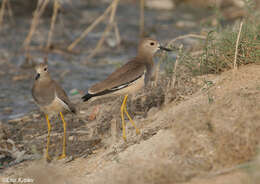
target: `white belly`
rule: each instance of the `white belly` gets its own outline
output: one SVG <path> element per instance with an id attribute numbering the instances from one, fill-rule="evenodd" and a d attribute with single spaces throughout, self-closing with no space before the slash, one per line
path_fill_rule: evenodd
<path id="1" fill-rule="evenodd" d="M 51 104 L 44 106 L 42 106 L 40 107 L 43 112 L 51 116 L 53 115 L 57 115 L 58 113 L 62 112 L 67 109 L 67 110 L 69 109 L 67 105 L 61 100 L 57 97 L 55 97 L 55 98 L 52 102 Z"/>
<path id="2" fill-rule="evenodd" d="M 144 75 L 132 83 L 128 86 L 124 88 L 113 93 L 114 94 L 123 94 L 121 95 L 130 94 L 134 94 L 136 93 L 145 86 L 144 81 Z"/>

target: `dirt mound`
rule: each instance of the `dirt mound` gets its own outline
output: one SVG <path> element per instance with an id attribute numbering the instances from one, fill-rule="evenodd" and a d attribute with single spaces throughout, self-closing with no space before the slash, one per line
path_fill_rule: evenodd
<path id="1" fill-rule="evenodd" d="M 238 172 L 233 172 L 240 168 L 240 165 L 249 162 L 253 162 L 256 155 L 260 137 L 260 65 L 247 65 L 235 72 L 229 71 L 217 76 L 213 75 L 199 77 L 193 80 L 206 82 L 199 92 L 198 92 L 177 105 L 174 103 L 166 104 L 162 109 L 152 113 L 148 113 L 147 118 L 135 119 L 143 134 L 136 136 L 133 128 L 128 127 L 128 142 L 124 143 L 122 139 L 109 139 L 103 140 L 103 146 L 95 151 L 86 158 L 79 158 L 71 162 L 65 164 L 55 164 L 56 169 L 61 170 L 64 181 L 70 181 L 71 177 L 75 178 L 74 183 L 108 183 L 169 183 L 188 182 L 189 184 L 202 183 L 221 183 L 230 178 L 230 182 L 237 183 L 237 181 L 247 181 L 254 182 L 253 177 L 248 170 L 242 170 Z M 11 176 L 14 170 L 20 170 L 32 164 L 30 162 L 6 170 L 4 173 Z M 20 172 L 20 176 L 28 176 L 26 173 Z M 223 173 L 227 175 L 218 176 Z"/>
<path id="2" fill-rule="evenodd" d="M 231 71 L 225 73 L 219 76 L 204 76 L 205 80 L 212 82 L 211 87 L 202 90 L 188 100 L 178 105 L 170 104 L 166 105 L 164 109 L 141 123 L 143 132 L 158 126 L 160 130 L 152 138 L 130 147 L 118 154 L 111 160 L 97 171 L 90 174 L 87 178 L 88 182 L 99 183 L 167 183 L 184 182 L 195 176 L 202 176 L 214 173 L 225 168 L 229 168 L 242 163 L 253 159 L 257 152 L 257 147 L 260 136 L 260 93 L 259 88 L 260 82 L 260 66 L 245 66 L 235 73 Z"/>

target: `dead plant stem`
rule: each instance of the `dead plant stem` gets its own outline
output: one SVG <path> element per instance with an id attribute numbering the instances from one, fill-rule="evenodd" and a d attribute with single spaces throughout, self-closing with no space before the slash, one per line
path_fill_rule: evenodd
<path id="1" fill-rule="evenodd" d="M 9 0 L 7 2 L 7 6 L 8 14 L 12 23 L 14 24 L 15 23 L 12 9 L 11 5 Z"/>
<path id="2" fill-rule="evenodd" d="M 88 33 L 92 31 L 106 16 L 111 10 L 113 7 L 113 3 L 115 2 L 112 2 L 102 15 L 97 18 L 90 26 L 86 28 L 84 32 L 72 43 L 68 46 L 68 50 L 72 50 L 82 39 L 88 35 Z"/>
<path id="3" fill-rule="evenodd" d="M 112 3 L 112 8 L 109 21 L 105 29 L 105 30 L 102 35 L 96 46 L 89 56 L 88 59 L 89 59 L 95 56 L 99 51 L 102 46 L 107 35 L 110 31 L 113 25 L 116 11 L 119 0 L 114 0 Z"/>
<path id="4" fill-rule="evenodd" d="M 236 42 L 235 53 L 234 61 L 233 68 L 235 70 L 237 70 L 237 62 L 238 48 L 240 37 L 242 29 L 243 23 L 243 19 L 240 24 L 239 30 Z"/>
<path id="5" fill-rule="evenodd" d="M 0 30 L 2 28 L 3 20 L 5 12 L 5 8 L 7 3 L 7 0 L 3 0 L 1 5 L 0 16 Z"/>
<path id="6" fill-rule="evenodd" d="M 31 41 L 32 37 L 34 34 L 36 30 L 36 28 L 39 22 L 39 19 L 43 13 L 46 7 L 49 2 L 49 0 L 44 0 L 41 6 L 41 1 L 38 1 L 36 10 L 34 11 L 33 18 L 31 24 L 30 30 L 23 44 L 23 46 L 25 49 L 27 51 Z"/>
<path id="7" fill-rule="evenodd" d="M 56 20 L 59 8 L 60 8 L 60 4 L 59 4 L 58 0 L 54 0 L 53 13 L 51 21 L 51 24 L 50 29 L 48 34 L 47 47 L 46 45 L 47 49 L 49 49 L 51 45 L 52 37 L 53 33 Z"/>
<path id="8" fill-rule="evenodd" d="M 176 39 L 173 39 L 168 42 L 168 46 L 171 45 L 178 40 L 184 39 L 187 38 L 194 38 L 201 39 L 205 40 L 207 37 L 202 35 L 190 34 L 186 34 L 188 35 L 184 35 L 174 38 Z"/>

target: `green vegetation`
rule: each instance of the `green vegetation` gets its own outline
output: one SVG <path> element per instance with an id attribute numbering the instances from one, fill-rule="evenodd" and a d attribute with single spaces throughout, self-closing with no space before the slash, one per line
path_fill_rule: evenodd
<path id="1" fill-rule="evenodd" d="M 246 4 L 247 16 L 242 20 L 237 22 L 233 25 L 223 26 L 218 24 L 214 30 L 210 30 L 207 35 L 206 39 L 201 42 L 198 47 L 196 44 L 196 51 L 182 51 L 179 55 L 179 64 L 188 68 L 190 72 L 194 75 L 213 74 L 218 74 L 229 69 L 233 69 L 235 61 L 238 67 L 240 66 L 252 63 L 256 63 L 260 64 L 260 22 L 258 21 L 260 16 L 253 10 L 253 4 L 250 0 Z M 173 62 L 166 59 L 167 63 L 165 69 L 168 74 L 173 72 Z M 243 20 L 243 24 L 237 47 L 236 46 L 237 41 L 239 33 L 240 23 Z M 236 47 L 237 49 L 237 57 L 235 60 Z"/>

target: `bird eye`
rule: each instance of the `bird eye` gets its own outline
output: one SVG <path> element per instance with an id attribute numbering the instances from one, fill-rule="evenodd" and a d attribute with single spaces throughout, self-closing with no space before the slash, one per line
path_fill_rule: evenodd
<path id="1" fill-rule="evenodd" d="M 152 46 L 156 43 L 153 42 L 151 42 L 150 45 Z"/>
<path id="2" fill-rule="evenodd" d="M 44 71 L 47 71 L 47 68 L 44 68 Z"/>

